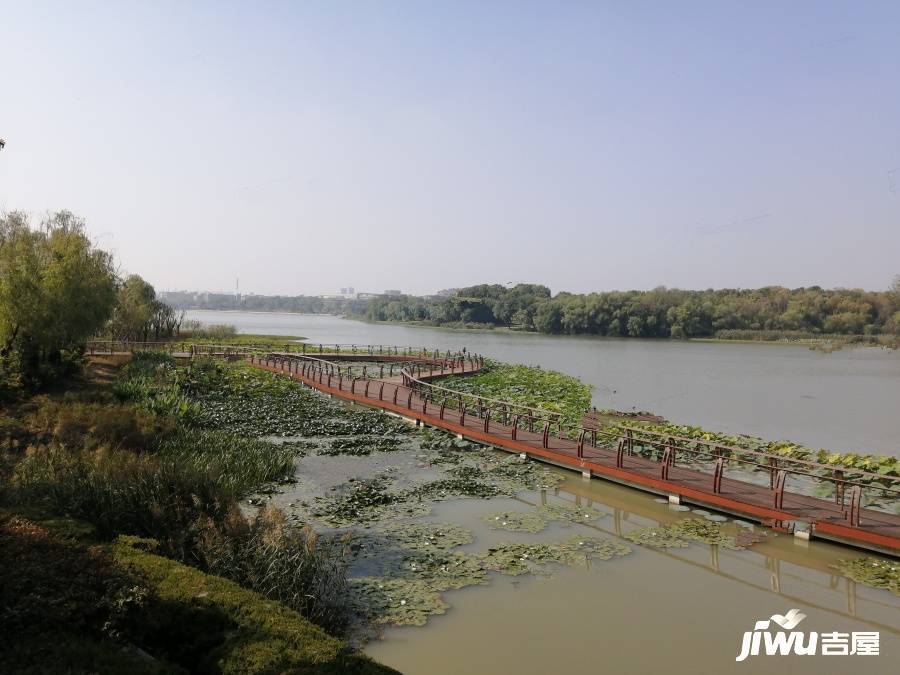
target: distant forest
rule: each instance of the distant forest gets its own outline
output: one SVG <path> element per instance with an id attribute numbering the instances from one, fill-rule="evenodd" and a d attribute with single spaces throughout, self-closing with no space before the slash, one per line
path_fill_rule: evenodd
<path id="1" fill-rule="evenodd" d="M 368 300 L 336 298 L 323 298 L 315 296 L 284 296 L 250 295 L 237 296 L 233 294 L 219 293 L 202 293 L 182 291 L 167 291 L 159 294 L 167 303 L 177 309 L 235 310 L 250 311 L 288 312 L 315 314 L 350 314 L 359 315 L 365 313 Z"/>
<path id="2" fill-rule="evenodd" d="M 583 334 L 626 337 L 668 338 L 711 337 L 761 339 L 798 338 L 828 335 L 900 335 L 900 277 L 896 277 L 891 289 L 882 292 L 841 289 L 767 287 L 758 289 L 684 290 L 659 288 L 648 291 L 620 291 L 579 294 L 561 292 L 554 296 L 546 285 L 522 284 L 511 287 L 484 284 L 455 290 L 438 296 L 386 295 L 368 299 L 323 298 L 312 296 L 277 296 L 176 292 L 160 293 L 160 297 L 175 309 L 202 309 L 342 314 L 374 321 L 419 322 L 446 327 L 500 327 L 551 334 Z"/>
<path id="3" fill-rule="evenodd" d="M 551 334 L 584 334 L 629 337 L 683 338 L 696 337 L 758 338 L 801 337 L 809 335 L 900 335 L 900 277 L 896 277 L 890 290 L 882 292 L 843 289 L 827 290 L 817 287 L 793 289 L 770 287 L 749 290 L 733 289 L 694 291 L 660 288 L 649 291 L 606 292 L 585 294 L 558 293 L 555 297 L 545 285 L 522 284 L 509 288 L 499 285 L 479 285 L 457 290 L 449 297 L 380 297 L 369 301 L 364 313 L 365 319 L 381 321 L 427 322 L 434 325 L 469 326 L 499 326 Z"/>

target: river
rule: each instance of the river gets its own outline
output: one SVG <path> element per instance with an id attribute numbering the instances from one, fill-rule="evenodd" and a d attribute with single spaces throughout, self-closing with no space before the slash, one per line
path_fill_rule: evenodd
<path id="1" fill-rule="evenodd" d="M 332 316 L 273 313 L 190 311 L 187 317 L 209 323 L 230 323 L 243 333 L 300 335 L 312 342 L 407 345 L 449 349 L 463 348 L 508 362 L 538 365 L 570 374 L 593 386 L 594 404 L 599 408 L 650 410 L 677 423 L 699 425 L 715 431 L 752 434 L 771 440 L 791 440 L 814 448 L 900 455 L 900 352 L 873 348 L 846 349 L 827 354 L 800 345 L 695 342 L 536 335 L 501 331 L 465 331 L 393 324 L 366 323 Z"/>

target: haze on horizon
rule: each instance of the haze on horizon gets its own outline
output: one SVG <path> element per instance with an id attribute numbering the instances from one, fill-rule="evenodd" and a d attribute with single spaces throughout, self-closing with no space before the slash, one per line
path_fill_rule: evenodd
<path id="1" fill-rule="evenodd" d="M 0 209 L 28 211 L 36 218 L 64 207 L 85 218 L 100 245 L 113 250 L 125 270 L 141 274 L 159 289 L 232 290 L 237 276 L 244 292 L 291 294 L 333 292 L 341 287 L 421 293 L 478 283 L 534 282 L 573 292 L 613 289 L 802 286 L 885 288 L 900 270 L 900 40 L 900 2 L 690 3 L 373 2 L 237 3 L 2 2 L 0 109 Z"/>

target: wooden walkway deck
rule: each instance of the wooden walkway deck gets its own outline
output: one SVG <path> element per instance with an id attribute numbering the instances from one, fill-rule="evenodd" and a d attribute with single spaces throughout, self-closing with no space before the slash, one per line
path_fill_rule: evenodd
<path id="1" fill-rule="evenodd" d="M 775 491 L 768 487 L 736 479 L 720 477 L 718 487 L 713 474 L 672 464 L 666 467 L 660 462 L 635 454 L 622 454 L 618 448 L 596 447 L 570 439 L 526 430 L 436 403 L 405 384 L 401 377 L 379 379 L 329 375 L 328 358 L 339 359 L 340 355 L 317 354 L 315 359 L 304 363 L 297 354 L 273 354 L 267 357 L 250 356 L 251 363 L 259 368 L 284 374 L 311 387 L 346 400 L 374 407 L 493 446 L 580 472 L 585 476 L 600 477 L 667 497 L 676 502 L 686 501 L 803 535 L 823 538 L 900 557 L 900 516 L 866 508 L 859 509 L 858 525 L 853 525 L 846 507 L 836 502 L 785 491 L 778 507 Z M 441 376 L 442 372 L 421 374 L 419 380 Z"/>

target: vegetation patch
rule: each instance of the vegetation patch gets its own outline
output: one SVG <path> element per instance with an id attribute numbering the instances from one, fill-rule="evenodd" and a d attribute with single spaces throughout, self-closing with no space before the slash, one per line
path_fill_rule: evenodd
<path id="1" fill-rule="evenodd" d="M 577 536 L 560 543 L 552 544 L 539 544 L 505 543 L 489 548 L 480 558 L 485 568 L 510 575 L 546 572 L 545 566 L 552 564 L 585 565 L 594 560 L 607 560 L 629 554 L 632 550 L 627 546 L 610 539 L 603 539 Z"/>
<path id="2" fill-rule="evenodd" d="M 516 576 L 527 573 L 549 573 L 548 566 L 554 564 L 583 565 L 592 560 L 607 560 L 630 553 L 630 549 L 611 540 L 577 537 L 561 543 L 536 545 L 502 544 L 481 553 L 458 552 L 452 549 L 473 540 L 471 533 L 455 525 L 422 523 L 400 523 L 366 533 L 355 539 L 352 545 L 354 557 L 364 562 L 367 574 L 350 578 L 356 612 L 376 625 L 424 625 L 430 616 L 444 613 L 448 606 L 441 595 L 445 591 L 488 582 L 490 571 Z"/>
<path id="3" fill-rule="evenodd" d="M 319 448 L 317 455 L 330 456 L 344 455 L 359 456 L 367 456 L 374 452 L 389 452 L 397 449 L 404 444 L 405 439 L 392 436 L 363 436 L 335 439 L 326 447 Z"/>
<path id="4" fill-rule="evenodd" d="M 333 525 L 364 524 L 395 517 L 419 515 L 428 511 L 427 506 L 406 504 L 410 498 L 409 493 L 392 489 L 391 474 L 386 472 L 369 479 L 357 480 L 340 486 L 338 495 L 331 497 L 317 497 L 311 515 Z"/>
<path id="5" fill-rule="evenodd" d="M 531 511 L 526 512 L 514 512 L 492 513 L 484 515 L 482 518 L 492 529 L 519 532 L 536 533 L 544 529 L 548 525 L 548 520 L 544 518 L 538 513 Z"/>
<path id="6" fill-rule="evenodd" d="M 850 560 L 841 560 L 832 567 L 851 579 L 869 586 L 886 589 L 896 594 L 900 594 L 900 562 L 871 556 Z"/>
<path id="7" fill-rule="evenodd" d="M 461 392 L 500 400 L 561 414 L 566 428 L 580 428 L 582 417 L 591 405 L 591 388 L 574 377 L 538 367 L 494 362 L 488 362 L 485 372 L 464 376 L 449 376 L 440 380 L 442 386 Z"/>
<path id="8" fill-rule="evenodd" d="M 390 673 L 394 671 L 348 649 L 346 643 L 330 636 L 323 630 L 284 605 L 222 578 L 201 572 L 145 550 L 154 546 L 152 541 L 122 537 L 112 547 L 113 558 L 119 563 L 148 580 L 161 600 L 201 612 L 213 610 L 226 618 L 235 628 L 222 633 L 223 641 L 209 652 L 204 670 L 225 673 L 277 673 L 286 672 L 320 674 L 361 673 Z M 178 623 L 178 630 L 190 629 L 190 623 Z"/>
<path id="9" fill-rule="evenodd" d="M 765 538 L 765 533 L 747 530 L 743 528 L 732 534 L 728 533 L 725 524 L 708 520 L 704 518 L 689 518 L 670 524 L 634 529 L 623 535 L 629 540 L 639 545 L 657 548 L 686 548 L 692 542 L 699 542 L 736 550 L 741 550 Z"/>
<path id="10" fill-rule="evenodd" d="M 537 510 L 524 512 L 508 512 L 487 514 L 481 518 L 493 529 L 533 533 L 541 531 L 552 521 L 575 523 L 589 523 L 602 518 L 604 514 L 592 508 L 556 504 L 540 506 Z"/>
<path id="11" fill-rule="evenodd" d="M 399 421 L 375 411 L 364 409 L 353 410 L 318 393 L 303 387 L 287 377 L 253 368 L 241 363 L 200 362 L 193 364 L 181 382 L 182 391 L 201 407 L 202 411 L 197 420 L 198 426 L 215 429 L 226 429 L 244 436 L 256 437 L 265 436 L 293 437 L 336 436 L 410 434 L 410 430 Z"/>

